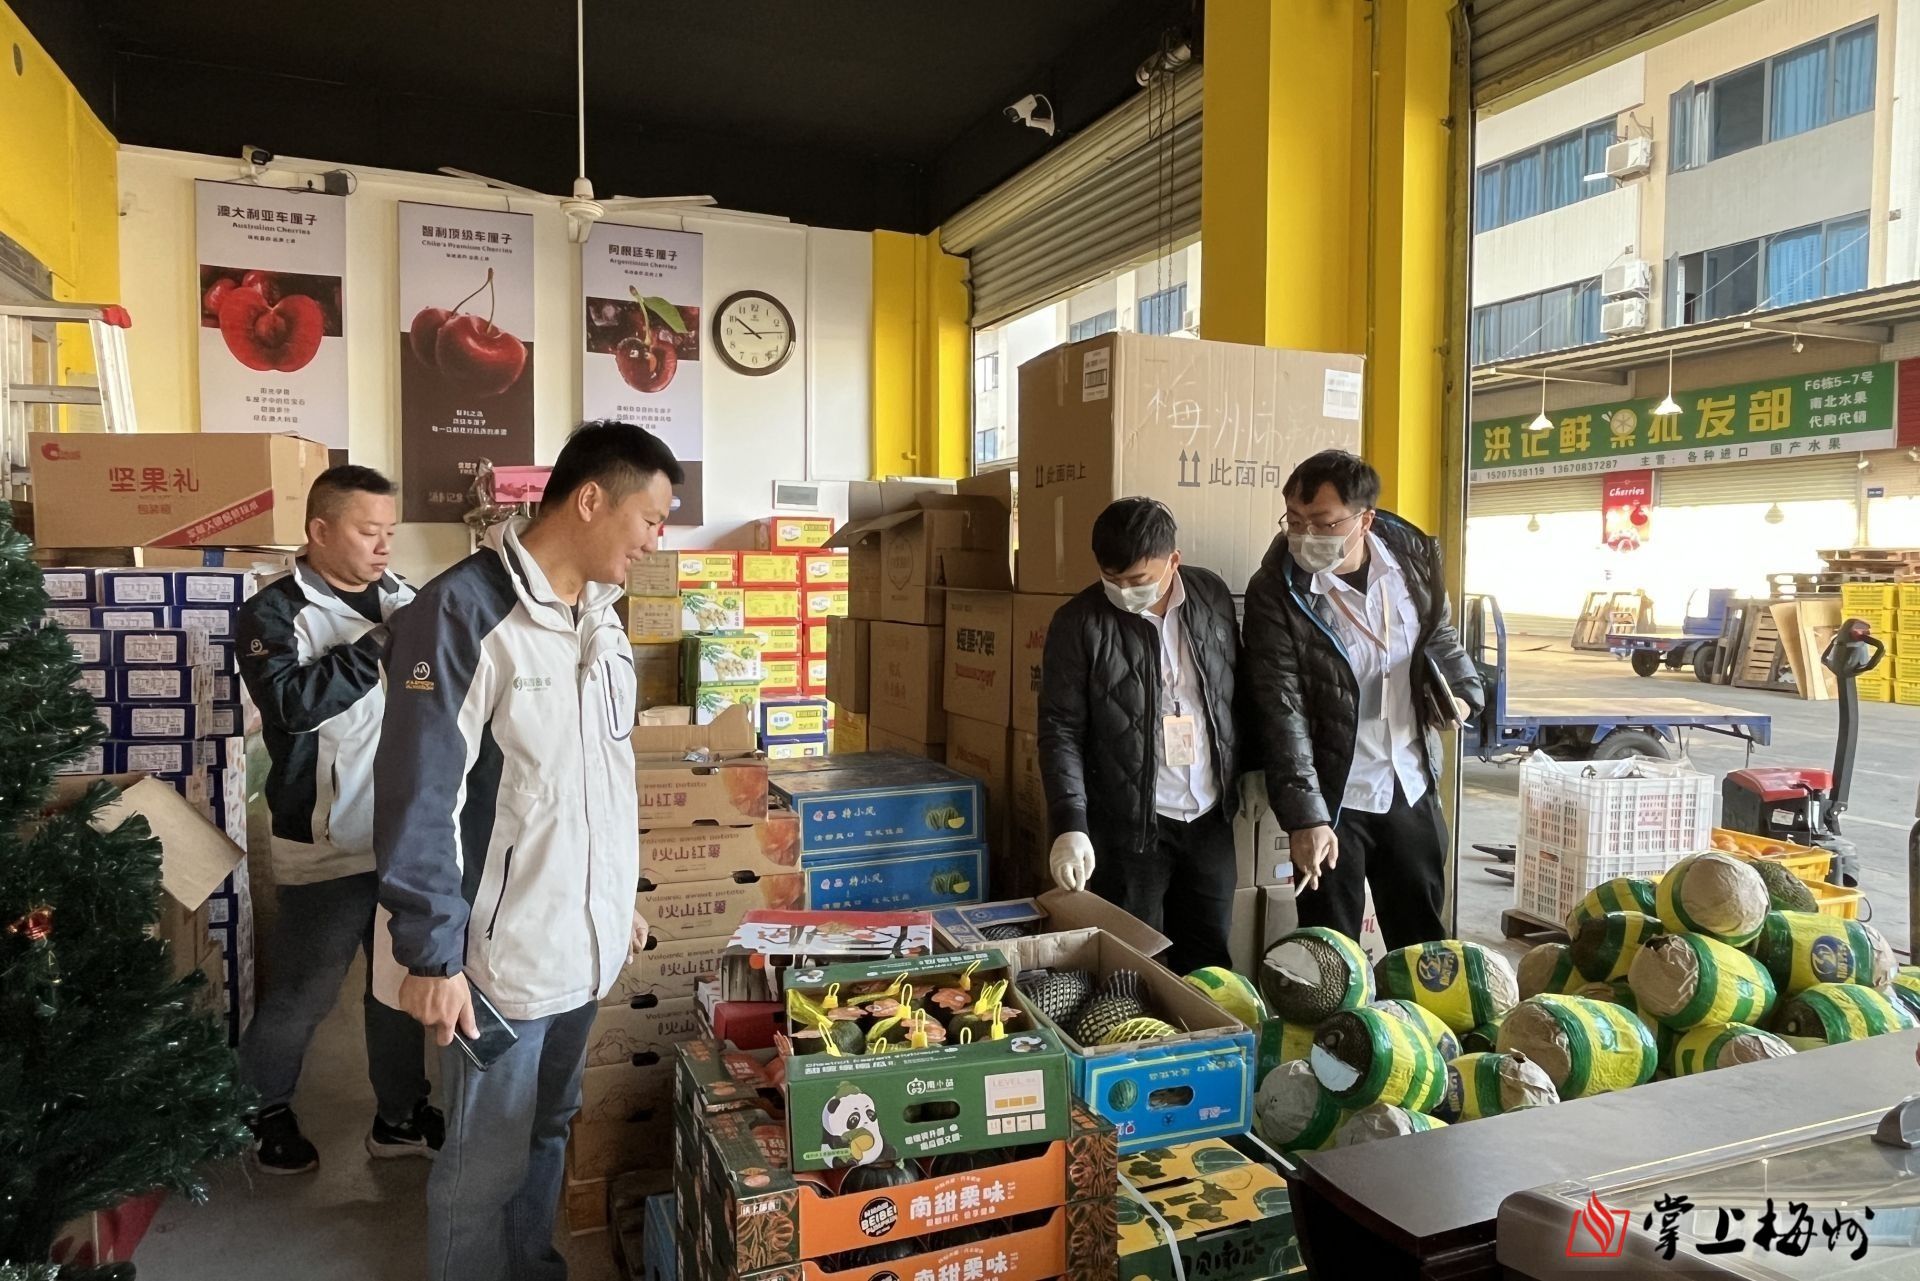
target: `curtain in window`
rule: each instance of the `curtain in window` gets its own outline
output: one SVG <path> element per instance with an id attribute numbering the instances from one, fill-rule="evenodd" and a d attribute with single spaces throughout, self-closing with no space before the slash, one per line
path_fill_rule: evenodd
<path id="1" fill-rule="evenodd" d="M 1495 305 L 1475 309 L 1472 318 L 1472 343 L 1471 364 L 1478 365 L 1488 363 L 1498 358 L 1499 307 Z"/>
<path id="2" fill-rule="evenodd" d="M 1501 225 L 1503 216 L 1501 170 L 1500 165 L 1492 165 L 1480 170 L 1477 175 L 1475 198 L 1475 231 L 1486 231 Z"/>
<path id="3" fill-rule="evenodd" d="M 1779 56 L 1773 62 L 1772 75 L 1770 137 L 1776 139 L 1788 137 L 1813 129 L 1827 122 L 1828 88 L 1828 50 L 1826 42 Z"/>
<path id="4" fill-rule="evenodd" d="M 1574 345 L 1574 325 L 1576 318 L 1574 307 L 1574 291 L 1570 286 L 1544 292 L 1541 298 L 1541 330 L 1538 348 L 1543 351 L 1562 349 Z"/>
<path id="5" fill-rule="evenodd" d="M 1585 147 L 1586 151 L 1583 180 L 1583 195 L 1588 196 L 1596 195 L 1611 189 L 1611 185 L 1604 176 L 1606 172 L 1606 153 L 1609 146 L 1616 140 L 1613 126 L 1609 124 L 1589 126 L 1585 133 Z M 1602 176 L 1591 181 L 1584 181 L 1595 175 Z"/>
<path id="6" fill-rule="evenodd" d="M 1577 202 L 1582 197 L 1585 166 L 1585 148 L 1581 135 L 1576 135 L 1550 143 L 1545 150 L 1546 195 L 1545 208 L 1555 209 Z"/>
<path id="7" fill-rule="evenodd" d="M 1670 123 L 1668 148 L 1670 171 L 1682 171 L 1694 165 L 1695 133 L 1694 110 L 1695 86 L 1689 83 L 1670 97 Z"/>
<path id="8" fill-rule="evenodd" d="M 1513 157 L 1504 162 L 1502 180 L 1504 189 L 1503 222 L 1512 222 L 1541 213 L 1541 152 L 1535 151 Z"/>
<path id="9" fill-rule="evenodd" d="M 1577 346 L 1600 341 L 1602 337 L 1601 322 L 1602 297 L 1598 281 L 1589 281 L 1581 287 L 1578 305 L 1579 317 L 1576 338 Z"/>
<path id="10" fill-rule="evenodd" d="M 1870 26 L 1842 35 L 1835 42 L 1833 78 L 1833 117 L 1838 119 L 1868 111 L 1873 107 L 1876 68 L 1876 27 Z"/>
<path id="11" fill-rule="evenodd" d="M 1777 307 L 1821 297 L 1822 268 L 1822 239 L 1820 229 L 1816 227 L 1777 234 L 1768 241 L 1766 268 L 1767 307 Z"/>
<path id="12" fill-rule="evenodd" d="M 1823 296 L 1831 296 L 1863 290 L 1868 287 L 1867 270 L 1869 231 L 1865 217 L 1828 224 L 1824 239 L 1825 278 Z"/>
<path id="13" fill-rule="evenodd" d="M 1532 354 L 1540 350 L 1540 299 L 1537 295 L 1501 303 L 1499 345 L 1501 358 L 1507 358 Z"/>

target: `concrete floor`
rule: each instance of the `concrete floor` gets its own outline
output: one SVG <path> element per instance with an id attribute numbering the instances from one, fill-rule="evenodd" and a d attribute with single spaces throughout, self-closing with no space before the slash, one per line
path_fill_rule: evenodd
<path id="1" fill-rule="evenodd" d="M 239 1161 L 215 1173 L 210 1204 L 197 1208 L 175 1199 L 164 1208 L 135 1258 L 143 1281 L 251 1281 L 265 1274 L 293 1281 L 410 1281 L 422 1275 L 425 1162 L 372 1162 L 361 1145 L 372 1111 L 356 1000 L 346 999 L 320 1030 L 295 1107 L 322 1154 L 322 1168 L 311 1176 L 266 1178 Z M 1638 678 L 1625 664 L 1604 655 L 1576 654 L 1563 641 L 1516 637 L 1512 662 L 1515 695 L 1699 699 L 1772 714 L 1774 744 L 1753 754 L 1755 762 L 1831 764 L 1836 724 L 1835 704 L 1803 702 L 1787 695 L 1699 685 L 1689 674 Z M 1864 706 L 1859 759 L 1846 831 L 1859 845 L 1874 922 L 1902 952 L 1906 945 L 1906 839 L 1913 815 L 1920 746 L 1920 707 Z M 1516 836 L 1518 768 L 1473 762 L 1465 767 L 1459 892 L 1462 935 L 1500 944 L 1499 913 L 1512 902 L 1512 887 L 1486 874 L 1494 860 L 1470 851 L 1472 842 L 1512 842 Z M 604 1232 L 565 1240 L 561 1242 L 577 1281 L 605 1281 L 615 1276 Z M 1687 745 L 1696 766 L 1718 773 L 1743 765 L 1746 750 L 1733 740 L 1699 733 Z M 347 982 L 351 999 L 362 989 L 357 971 Z"/>

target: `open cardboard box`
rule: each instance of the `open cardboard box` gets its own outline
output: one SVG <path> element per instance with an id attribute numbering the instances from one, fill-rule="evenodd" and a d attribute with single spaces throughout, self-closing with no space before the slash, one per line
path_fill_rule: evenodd
<path id="1" fill-rule="evenodd" d="M 1102 929 L 1149 957 L 1157 957 L 1172 945 L 1169 938 L 1090 891 L 1071 891 L 1056 888 L 1033 898 L 939 909 L 933 913 L 936 941 L 943 951 L 994 950 L 1004 945 L 985 936 L 989 927 L 1008 925 L 1032 928 L 1032 934 L 1057 933 L 1092 928 Z"/>
<path id="2" fill-rule="evenodd" d="M 768 769 L 765 760 L 758 757 L 752 718 L 748 708 L 734 705 L 706 725 L 636 725 L 632 736 L 639 793 L 639 820 L 642 828 L 685 827 L 702 821 L 734 826 L 759 822 L 767 818 Z"/>
<path id="3" fill-rule="evenodd" d="M 1125 1187 L 1116 1199 L 1120 1275 L 1135 1281 L 1175 1281 L 1181 1277 L 1205 1277 L 1215 1281 L 1256 1281 L 1297 1271 L 1303 1267 L 1287 1180 L 1294 1167 L 1253 1135 L 1238 1135 L 1230 1141 L 1212 1140 L 1138 1152 L 1120 1162 Z"/>
<path id="4" fill-rule="evenodd" d="M 998 947 L 1017 960 L 1019 969 L 1084 970 L 1093 973 L 1096 986 L 1118 969 L 1139 972 L 1145 987 L 1147 1013 L 1183 1030 L 1173 1037 L 1116 1045 L 1082 1046 L 1064 1029 L 1041 1014 L 1015 983 L 1012 999 L 1068 1047 L 1077 1096 L 1116 1125 L 1122 1153 L 1245 1131 L 1251 1123 L 1254 1086 L 1254 1033 L 1195 988 L 1115 935 L 1100 929 L 1085 929 L 1008 941 Z"/>
<path id="5" fill-rule="evenodd" d="M 783 993 L 783 975 L 794 965 L 817 967 L 865 960 L 870 961 L 928 955 L 935 945 L 932 918 L 925 912 L 832 912 L 757 910 L 748 912 L 727 943 L 721 960 L 718 1000 L 728 1002 L 777 1000 Z"/>

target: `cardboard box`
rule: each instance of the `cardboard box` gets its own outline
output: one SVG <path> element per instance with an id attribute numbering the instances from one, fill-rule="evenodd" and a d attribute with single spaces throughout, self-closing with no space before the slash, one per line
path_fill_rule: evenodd
<path id="1" fill-rule="evenodd" d="M 1206 1277 L 1218 1281 L 1254 1281 L 1302 1271 L 1303 1261 L 1282 1159 L 1252 1136 L 1238 1136 L 1232 1143 L 1212 1140 L 1139 1154 L 1135 1161 L 1121 1161 L 1121 1173 L 1129 1182 L 1115 1199 L 1120 1275 L 1134 1281 L 1174 1281 L 1178 1277 Z"/>
<path id="2" fill-rule="evenodd" d="M 72 606 L 50 605 L 42 613 L 42 620 L 46 625 L 66 630 L 88 630 L 93 627 L 94 607 L 83 605 Z"/>
<path id="3" fill-rule="evenodd" d="M 757 530 L 760 547 L 772 549 L 810 549 L 822 547 L 833 532 L 834 519 L 828 515 L 772 516 L 761 522 Z"/>
<path id="4" fill-rule="evenodd" d="M 1010 797 L 1012 813 L 1008 861 L 1016 865 L 1037 869 L 1048 869 L 1051 844 L 1049 811 L 1040 770 L 1037 737 L 1024 731 L 1015 731 L 1012 738 L 1010 770 Z M 1048 875 L 1043 870 L 1036 875 Z"/>
<path id="5" fill-rule="evenodd" d="M 747 911 L 759 909 L 799 909 L 807 892 L 802 876 L 797 873 L 752 877 L 740 872 L 734 878 L 655 885 L 642 883 L 635 905 L 654 933 L 665 942 L 699 938 L 729 938 Z"/>
<path id="6" fill-rule="evenodd" d="M 805 763 L 819 768 L 783 769 L 770 778 L 774 793 L 800 817 L 803 867 L 813 855 L 838 855 L 854 851 L 880 851 L 893 854 L 977 846 L 983 842 L 984 795 L 980 783 L 938 763 L 902 755 L 866 754 Z"/>
<path id="7" fill-rule="evenodd" d="M 848 615 L 849 591 L 846 587 L 822 586 L 810 586 L 802 590 L 801 617 L 811 621 L 823 621 Z"/>
<path id="8" fill-rule="evenodd" d="M 771 623 L 798 623 L 802 616 L 802 592 L 797 586 L 778 588 L 750 588 L 743 591 L 743 614 L 748 623 L 756 625 Z"/>
<path id="9" fill-rule="evenodd" d="M 902 910 L 928 910 L 983 901 L 988 896 L 990 876 L 986 847 L 976 845 L 925 852 L 903 853 L 885 849 L 830 855 L 809 854 L 803 858 L 807 910 L 862 912 Z"/>
<path id="10" fill-rule="evenodd" d="M 210 703 L 214 701 L 214 679 L 206 667 L 136 668 L 100 670 L 97 674 L 106 679 L 106 693 L 97 696 L 100 700 L 121 703 Z"/>
<path id="11" fill-rule="evenodd" d="M 178 605 L 168 607 L 163 625 L 170 628 L 205 631 L 210 637 L 232 638 L 236 632 L 238 605 L 203 605 Z"/>
<path id="12" fill-rule="evenodd" d="M 829 736 L 823 735 L 812 739 L 782 739 L 770 741 L 766 746 L 766 755 L 770 761 L 823 758 L 831 753 Z"/>
<path id="13" fill-rule="evenodd" d="M 826 657 L 830 651 L 830 629 L 832 618 L 808 621 L 804 626 L 804 653 L 810 657 Z"/>
<path id="14" fill-rule="evenodd" d="M 760 735 L 764 742 L 786 739 L 823 739 L 828 729 L 828 703 L 816 697 L 762 702 L 760 709 Z"/>
<path id="15" fill-rule="evenodd" d="M 679 696 L 680 656 L 678 646 L 669 644 L 635 644 L 634 659 L 637 687 L 637 709 L 641 710 L 676 703 Z M 677 606 L 674 615 L 677 619 Z"/>
<path id="16" fill-rule="evenodd" d="M 928 744 L 916 739 L 873 728 L 869 725 L 865 735 L 866 747 L 861 750 L 868 752 L 906 755 L 936 761 L 944 761 L 945 744 Z"/>
<path id="17" fill-rule="evenodd" d="M 795 623 L 750 625 L 746 630 L 760 640 L 762 659 L 781 658 L 799 658 L 802 654 L 802 625 Z"/>
<path id="18" fill-rule="evenodd" d="M 1019 957 L 1019 969 L 1082 969 L 1102 980 L 1117 969 L 1130 969 L 1142 974 L 1148 1012 L 1184 1030 L 1172 1037 L 1123 1045 L 1080 1046 L 1069 1033 L 1041 1015 L 1016 985 L 1013 999 L 1069 1048 L 1076 1095 L 1116 1125 L 1122 1153 L 1244 1132 L 1251 1123 L 1255 1082 L 1254 1031 L 1235 1021 L 1197 989 L 1116 937 L 1101 930 L 1079 930 L 1008 941 L 1001 950 Z"/>
<path id="19" fill-rule="evenodd" d="M 740 585 L 740 561 L 738 553 L 727 551 L 682 551 L 678 553 L 679 583 L 680 588 L 703 586 L 735 587 Z"/>
<path id="20" fill-rule="evenodd" d="M 870 710 L 870 676 L 872 623 L 863 619 L 847 618 L 830 620 L 827 624 L 829 643 L 828 697 L 840 708 L 858 714 L 867 714 Z"/>
<path id="21" fill-rule="evenodd" d="M 823 655 L 807 657 L 803 662 L 803 689 L 810 697 L 826 698 L 829 674 L 828 659 Z"/>
<path id="22" fill-rule="evenodd" d="M 708 587 L 684 587 L 680 594 L 681 615 L 680 626 L 682 634 L 743 631 L 745 626 L 745 603 L 743 591 L 736 587 Z"/>
<path id="23" fill-rule="evenodd" d="M 689 881 L 710 881 L 744 874 L 767 876 L 796 872 L 799 867 L 799 817 L 787 811 L 773 811 L 763 821 L 746 826 L 728 827 L 705 825 L 677 828 L 656 828 L 643 831 L 640 840 L 640 875 L 643 884 L 664 884 Z"/>
<path id="24" fill-rule="evenodd" d="M 1299 922 L 1292 885 L 1258 887 L 1260 902 L 1258 917 L 1259 921 L 1259 937 L 1254 964 L 1255 968 L 1239 971 L 1248 974 L 1257 974 L 1259 961 L 1287 934 L 1298 928 Z M 1370 960 L 1377 962 L 1384 954 L 1384 948 L 1379 948 L 1377 955 L 1370 953 Z M 1370 907 L 1365 912 L 1366 917 L 1372 915 Z"/>
<path id="25" fill-rule="evenodd" d="M 794 551 L 762 551 L 742 553 L 740 560 L 740 584 L 745 587 L 792 587 L 801 583 L 801 555 Z"/>
<path id="26" fill-rule="evenodd" d="M 212 707 L 210 703 L 143 704 L 112 707 L 111 733 L 115 738 L 126 740 L 159 739 L 198 739 L 206 736 L 211 730 Z"/>
<path id="27" fill-rule="evenodd" d="M 939 910 L 933 913 L 935 937 L 943 951 L 998 951 L 1005 941 L 988 939 L 985 931 L 997 927 L 1016 927 L 1026 935 L 1066 932 L 1094 928 L 1106 930 L 1148 956 L 1157 957 L 1172 946 L 1169 938 L 1090 891 L 1075 892 L 1056 888 L 1029 899 L 1001 901 Z"/>
<path id="28" fill-rule="evenodd" d="M 820 551 L 802 554 L 800 581 L 807 587 L 827 586 L 832 587 L 843 587 L 849 585 L 849 559 L 843 551 Z"/>
<path id="29" fill-rule="evenodd" d="M 1178 521 L 1183 558 L 1221 574 L 1232 592 L 1241 593 L 1270 544 L 1285 506 L 1281 487 L 1299 462 L 1324 448 L 1361 449 L 1362 358 L 1117 332 L 1055 348 L 1019 367 L 1021 545 L 1019 590 L 1039 594 L 1074 594 L 1099 577 L 1087 534 L 1095 518 L 1113 499 L 1132 494 L 1152 494 L 1167 502 Z"/>
<path id="30" fill-rule="evenodd" d="M 1013 594 L 1005 592 L 949 591 L 948 595 L 943 656 L 942 701 L 947 713 L 1002 727 L 1011 725 L 1011 687 L 1014 663 Z"/>
<path id="31" fill-rule="evenodd" d="M 1232 901 L 1229 940 L 1229 953 L 1233 972 L 1244 975 L 1258 975 L 1258 965 L 1263 952 L 1261 948 L 1261 890 L 1253 886 L 1235 890 Z"/>
<path id="32" fill-rule="evenodd" d="M 987 811 L 984 823 L 988 843 L 997 854 L 1008 847 L 1007 831 L 1011 821 L 1011 731 L 1003 727 L 955 715 L 949 716 L 945 761 L 954 770 L 979 780 L 985 789 Z M 997 892 L 1005 896 L 1026 896 L 1044 887 L 1026 884 L 1017 874 L 1005 874 L 996 856 L 995 877 Z"/>
<path id="33" fill-rule="evenodd" d="M 1013 727 L 1031 734 L 1038 734 L 1038 708 L 1046 637 L 1054 615 L 1072 598 L 1065 596 L 1016 594 L 1013 600 L 1012 634 L 1011 715 Z"/>
<path id="34" fill-rule="evenodd" d="M 162 629 L 177 626 L 169 620 L 170 609 L 165 606 L 96 606 L 87 611 L 88 617 L 79 627 L 108 631 L 131 631 Z"/>
<path id="35" fill-rule="evenodd" d="M 856 560 L 850 568 L 850 584 L 856 591 L 868 585 L 863 581 L 876 567 L 856 550 L 878 542 L 879 616 L 887 621 L 937 626 L 944 619 L 944 600 L 940 589 L 952 587 L 1002 591 L 1012 587 L 1006 563 L 1011 543 L 1011 509 L 992 496 L 922 495 L 915 506 L 851 523 L 835 533 L 830 545 L 848 548 Z M 855 609 L 850 598 L 849 611 L 860 617 L 868 606 Z"/>
<path id="36" fill-rule="evenodd" d="M 733 826 L 753 824 L 767 818 L 768 773 L 766 763 L 753 757 L 755 742 L 753 722 L 744 709 L 726 711 L 707 726 L 637 726 L 633 735 L 639 798 L 639 821 L 642 831 L 658 827 L 684 828 L 701 822 Z M 684 759 L 692 750 L 712 753 L 712 763 L 694 764 Z"/>
<path id="37" fill-rule="evenodd" d="M 628 595 L 658 597 L 677 595 L 681 586 L 679 552 L 665 550 L 658 550 L 644 555 L 629 563 L 626 590 Z"/>
<path id="38" fill-rule="evenodd" d="M 658 1065 L 639 1069 L 627 1066 L 588 1068 L 582 1079 L 583 1104 L 572 1124 L 566 1158 L 566 1174 L 577 1182 L 604 1179 L 629 1171 L 656 1168 L 665 1146 L 672 1141 L 674 1067 L 670 1056 Z"/>
<path id="39" fill-rule="evenodd" d="M 97 602 L 95 570 L 85 568 L 49 568 L 42 571 L 43 585 L 51 602 L 59 605 L 72 606 L 89 606 Z"/>
<path id="40" fill-rule="evenodd" d="M 1251 880 L 1241 883 L 1265 886 L 1292 885 L 1293 867 L 1290 854 L 1290 837 L 1274 812 L 1269 810 L 1254 828 L 1251 844 Z M 1244 824 L 1236 821 L 1236 835 Z"/>
<path id="41" fill-rule="evenodd" d="M 299 545 L 305 541 L 305 503 L 310 484 L 330 465 L 326 446 L 290 435 L 259 433 L 140 433 L 134 434 L 36 433 L 29 436 L 29 457 L 35 494 L 36 541 L 45 546 L 179 546 L 244 543 Z M 165 492 L 143 491 L 144 477 L 158 473 L 165 477 Z"/>
<path id="42" fill-rule="evenodd" d="M 868 751 L 868 718 L 863 714 L 842 709 L 836 712 L 833 729 L 830 739 L 830 752 L 835 755 L 863 753 Z"/>
<path id="43" fill-rule="evenodd" d="M 602 1066 L 647 1067 L 672 1062 L 676 1045 L 700 1036 L 700 1011 L 694 997 L 662 1001 L 642 994 L 622 1003 L 605 1002 L 596 1010 L 587 1045 L 586 1062 L 589 1071 Z"/>
<path id="44" fill-rule="evenodd" d="M 674 595 L 657 597 L 630 596 L 626 600 L 628 637 L 636 645 L 661 645 L 676 646 L 686 633 L 683 618 L 681 596 Z"/>
<path id="45" fill-rule="evenodd" d="M 745 711 L 749 718 L 756 717 L 760 691 L 758 685 L 711 684 L 682 689 L 688 704 L 692 709 L 695 723 L 702 726 L 712 724 L 716 718 L 728 710 L 737 707 Z"/>
<path id="46" fill-rule="evenodd" d="M 847 548 L 849 575 L 848 616 L 871 621 L 882 621 L 885 596 L 883 567 L 878 535 Z"/>
<path id="47" fill-rule="evenodd" d="M 635 998 L 649 998 L 662 1003 L 685 1000 L 694 997 L 697 983 L 702 978 L 718 974 L 722 955 L 728 945 L 728 939 L 708 938 L 668 940 L 650 936 L 647 947 L 624 966 L 613 988 L 600 1004 L 632 1007 Z"/>
<path id="48" fill-rule="evenodd" d="M 927 743 L 937 744 L 945 742 L 946 722 L 942 693 L 944 634 L 940 628 L 896 623 L 880 623 L 872 625 L 868 712 L 872 728 Z"/>
<path id="49" fill-rule="evenodd" d="M 711 685 L 759 684 L 764 676 L 758 639 L 749 632 L 719 633 L 685 638 L 681 643 L 681 683 L 688 688 Z"/>
<path id="50" fill-rule="evenodd" d="M 796 657 L 768 659 L 763 664 L 763 675 L 760 685 L 763 708 L 767 700 L 797 697 L 803 693 L 802 669 L 804 660 Z M 763 712 L 756 711 L 756 715 L 763 718 Z"/>

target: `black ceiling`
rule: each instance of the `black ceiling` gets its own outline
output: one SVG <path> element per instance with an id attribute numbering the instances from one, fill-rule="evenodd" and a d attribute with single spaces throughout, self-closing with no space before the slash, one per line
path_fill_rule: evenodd
<path id="1" fill-rule="evenodd" d="M 601 195 L 710 192 L 723 204 L 828 225 L 924 231 L 1052 146 L 1042 134 L 1007 122 L 1001 109 L 1028 91 L 1048 94 L 1066 137 L 1137 90 L 1131 73 L 1171 26 L 1198 38 L 1198 0 L 976 0 L 963 4 L 897 0 L 697 0 L 648 5 L 628 0 L 587 0 L 588 171 Z M 228 155 L 251 143 L 285 154 L 416 171 L 449 164 L 556 192 L 575 176 L 573 4 L 568 0 L 277 0 L 10 0 L 123 142 Z"/>

